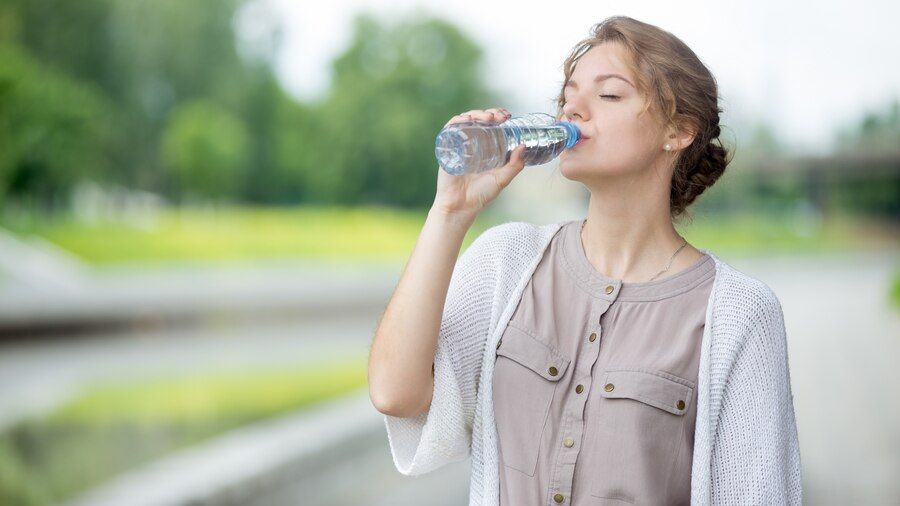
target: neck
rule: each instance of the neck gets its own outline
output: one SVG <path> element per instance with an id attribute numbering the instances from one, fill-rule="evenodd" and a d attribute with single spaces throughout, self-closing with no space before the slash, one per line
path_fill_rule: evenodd
<path id="1" fill-rule="evenodd" d="M 688 243 L 672 259 L 672 256 L 685 241 L 674 228 L 669 211 L 668 193 L 663 198 L 654 198 L 651 194 L 635 195 L 634 188 L 640 186 L 649 189 L 649 185 L 630 185 L 629 193 L 612 185 L 605 185 L 602 191 L 592 190 L 588 210 L 587 221 L 581 233 L 582 244 L 587 258 L 597 271 L 609 277 L 620 279 L 624 282 L 646 282 L 658 274 L 655 280 L 666 278 L 690 266 L 702 256 L 701 252 Z M 668 266 L 668 270 L 660 274 Z"/>

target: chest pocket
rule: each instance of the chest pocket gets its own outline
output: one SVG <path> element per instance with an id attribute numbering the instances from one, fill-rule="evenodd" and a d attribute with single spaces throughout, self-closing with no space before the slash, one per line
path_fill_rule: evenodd
<path id="1" fill-rule="evenodd" d="M 602 383 L 601 396 L 609 399 L 623 398 L 633 399 L 676 415 L 683 415 L 691 403 L 694 384 L 688 380 L 660 371 L 649 369 L 607 369 Z"/>
<path id="2" fill-rule="evenodd" d="M 597 421 L 593 423 L 586 448 L 594 455 L 607 455 L 613 458 L 596 458 L 597 467 L 592 474 L 591 494 L 596 497 L 642 504 L 669 503 L 666 497 L 650 496 L 650 489 L 665 489 L 665 487 L 646 487 L 634 477 L 650 477 L 663 483 L 668 480 L 675 464 L 676 453 L 686 444 L 685 414 L 693 405 L 694 382 L 666 372 L 650 368 L 611 368 L 604 371 L 594 393 L 600 395 L 596 412 Z"/>
<path id="3" fill-rule="evenodd" d="M 567 370 L 571 360 L 562 357 L 555 348 L 537 339 L 524 330 L 508 325 L 496 349 L 496 359 L 493 375 L 493 403 L 502 463 L 506 466 L 522 472 L 530 476 L 534 475 L 543 432 L 556 386 Z"/>

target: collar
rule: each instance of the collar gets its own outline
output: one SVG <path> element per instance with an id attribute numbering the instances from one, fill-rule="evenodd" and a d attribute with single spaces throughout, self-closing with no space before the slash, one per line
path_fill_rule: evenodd
<path id="1" fill-rule="evenodd" d="M 616 300 L 629 301 L 652 301 L 671 297 L 688 291 L 704 281 L 715 275 L 715 261 L 711 254 L 701 248 L 702 257 L 686 269 L 664 278 L 646 282 L 625 282 L 619 279 L 606 276 L 595 269 L 586 256 L 579 232 L 585 219 L 563 222 L 561 229 L 561 245 L 563 262 L 577 284 L 591 295 L 597 298 L 612 302 Z"/>

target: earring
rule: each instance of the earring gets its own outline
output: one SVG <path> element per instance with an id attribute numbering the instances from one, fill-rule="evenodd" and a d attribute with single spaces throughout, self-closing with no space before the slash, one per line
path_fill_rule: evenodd
<path id="1" fill-rule="evenodd" d="M 668 143 L 664 145 L 664 149 L 667 151 L 671 151 L 672 147 L 669 143 Z"/>

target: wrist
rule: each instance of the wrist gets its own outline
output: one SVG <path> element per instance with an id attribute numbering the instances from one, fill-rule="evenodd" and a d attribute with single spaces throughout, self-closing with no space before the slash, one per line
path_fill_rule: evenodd
<path id="1" fill-rule="evenodd" d="M 477 213 L 461 211 L 453 211 L 445 209 L 437 205 L 432 205 L 428 213 L 429 219 L 449 227 L 460 229 L 464 231 L 468 230 L 474 222 L 477 217 Z"/>

